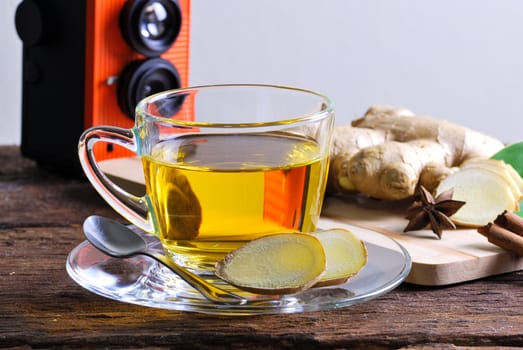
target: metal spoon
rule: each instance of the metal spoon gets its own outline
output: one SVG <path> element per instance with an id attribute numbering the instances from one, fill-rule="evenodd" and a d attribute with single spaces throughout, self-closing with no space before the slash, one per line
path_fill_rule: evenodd
<path id="1" fill-rule="evenodd" d="M 142 237 L 124 225 L 110 219 L 94 215 L 87 218 L 84 222 L 83 227 L 84 233 L 90 243 L 99 250 L 112 257 L 119 258 L 125 258 L 140 254 L 148 256 L 158 261 L 170 269 L 190 285 L 201 293 L 206 298 L 214 302 L 230 304 L 241 304 L 247 302 L 245 299 L 233 293 L 223 290 L 192 273 L 180 266 L 170 259 L 158 252 L 150 250 Z"/>

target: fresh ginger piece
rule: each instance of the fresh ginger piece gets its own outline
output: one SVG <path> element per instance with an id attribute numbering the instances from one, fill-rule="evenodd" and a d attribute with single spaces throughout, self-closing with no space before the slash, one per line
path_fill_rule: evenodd
<path id="1" fill-rule="evenodd" d="M 371 108 L 365 114 L 362 118 L 352 121 L 351 126 L 361 128 L 367 128 L 386 131 L 389 140 L 391 139 L 401 142 L 405 142 L 422 139 L 436 142 L 445 148 L 447 155 L 447 166 L 456 166 L 469 159 L 476 158 L 487 158 L 491 156 L 496 152 L 503 148 L 503 143 L 496 138 L 457 124 L 451 123 L 442 119 L 419 115 L 409 116 L 393 113 L 386 113 L 379 109 Z"/>
<path id="2" fill-rule="evenodd" d="M 413 196 L 419 183 L 430 189 L 435 188 L 441 179 L 452 172 L 454 167 L 460 167 L 465 161 L 475 158 L 487 158 L 503 148 L 503 143 L 495 138 L 453 123 L 430 117 L 414 115 L 401 109 L 372 106 L 363 117 L 353 121 L 350 125 L 343 125 L 335 128 L 334 139 L 334 146 L 331 153 L 328 193 L 343 192 L 359 192 L 374 198 L 388 200 L 401 200 Z"/>
<path id="3" fill-rule="evenodd" d="M 523 180 L 510 164 L 508 164 L 501 160 L 496 160 L 487 158 L 485 159 L 480 159 L 471 161 L 465 163 L 464 168 L 468 168 L 477 167 L 492 171 L 497 173 L 503 177 L 510 183 L 511 189 L 516 199 L 520 199 L 523 195 Z"/>
<path id="4" fill-rule="evenodd" d="M 454 172 L 458 171 L 460 169 L 457 167 L 447 167 L 443 164 L 429 163 L 423 169 L 420 174 L 419 179 L 418 185 L 423 186 L 426 190 L 430 192 L 434 192 L 441 181 L 449 175 Z"/>
<path id="5" fill-rule="evenodd" d="M 320 287 L 334 285 L 344 283 L 349 279 L 357 274 L 367 263 L 367 251 L 364 242 L 357 238 L 354 234 L 347 230 L 338 228 L 320 231 L 311 234 L 320 240 L 326 255 L 326 269 L 319 282 L 317 282 L 313 287 Z"/>
<path id="6" fill-rule="evenodd" d="M 496 218 L 498 214 L 506 210 L 511 212 L 517 209 L 518 201 L 514 196 L 510 184 L 505 177 L 493 171 L 479 167 L 464 168 L 450 175 L 439 184 L 437 191 L 437 195 L 452 188 L 454 191 L 453 199 L 464 201 L 467 203 L 453 215 L 449 218 L 455 223 L 464 226 L 475 227 L 483 226 L 492 221 Z"/>
<path id="7" fill-rule="evenodd" d="M 514 168 L 514 167 L 509 164 L 506 163 L 505 162 L 507 171 L 512 179 L 518 186 L 520 188 L 522 195 L 523 193 L 523 179 L 519 174 Z"/>
<path id="8" fill-rule="evenodd" d="M 260 294 L 292 294 L 309 288 L 319 281 L 326 268 L 326 258 L 322 244 L 317 238 L 309 234 L 283 233 L 263 237 L 254 240 L 233 251 L 215 265 L 215 274 L 224 280 L 241 289 Z"/>
<path id="9" fill-rule="evenodd" d="M 347 176 L 355 188 L 371 197 L 389 200 L 400 200 L 413 196 L 421 174 L 427 164 L 445 164 L 446 149 L 437 143 L 429 140 L 420 139 L 406 142 L 391 141 L 364 148 L 346 162 Z"/>

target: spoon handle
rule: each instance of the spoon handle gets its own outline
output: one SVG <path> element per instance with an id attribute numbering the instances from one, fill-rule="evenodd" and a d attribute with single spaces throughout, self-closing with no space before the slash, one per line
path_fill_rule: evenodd
<path id="1" fill-rule="evenodd" d="M 158 261 L 170 269 L 179 276 L 186 282 L 201 293 L 204 296 L 208 299 L 214 302 L 229 304 L 244 304 L 247 300 L 238 295 L 224 290 L 208 282 L 199 276 L 176 264 L 175 262 L 164 255 L 153 251 L 147 251 L 143 253 Z"/>

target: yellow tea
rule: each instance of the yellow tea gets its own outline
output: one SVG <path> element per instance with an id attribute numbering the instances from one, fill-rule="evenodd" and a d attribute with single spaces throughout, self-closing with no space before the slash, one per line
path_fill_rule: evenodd
<path id="1" fill-rule="evenodd" d="M 265 133 L 228 135 L 195 133 L 183 135 L 158 143 L 147 156 L 142 157 L 146 181 L 147 200 L 152 203 L 155 226 L 164 246 L 173 257 L 179 258 L 184 265 L 197 268 L 210 267 L 225 254 L 245 242 L 261 236 L 281 232 L 298 232 L 314 230 L 320 214 L 326 179 L 328 161 L 314 141 L 281 133 Z"/>

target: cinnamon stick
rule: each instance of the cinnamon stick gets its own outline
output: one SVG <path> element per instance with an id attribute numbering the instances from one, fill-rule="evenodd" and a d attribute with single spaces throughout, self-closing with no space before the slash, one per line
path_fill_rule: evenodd
<path id="1" fill-rule="evenodd" d="M 487 237 L 488 241 L 498 246 L 514 253 L 519 256 L 523 256 L 523 237 L 495 223 L 488 223 L 487 225 L 478 228 L 477 231 L 481 234 Z"/>
<path id="2" fill-rule="evenodd" d="M 523 236 L 523 218 L 511 212 L 505 211 L 499 215 L 494 221 L 494 223 L 506 229 L 519 235 L 519 236 Z"/>

